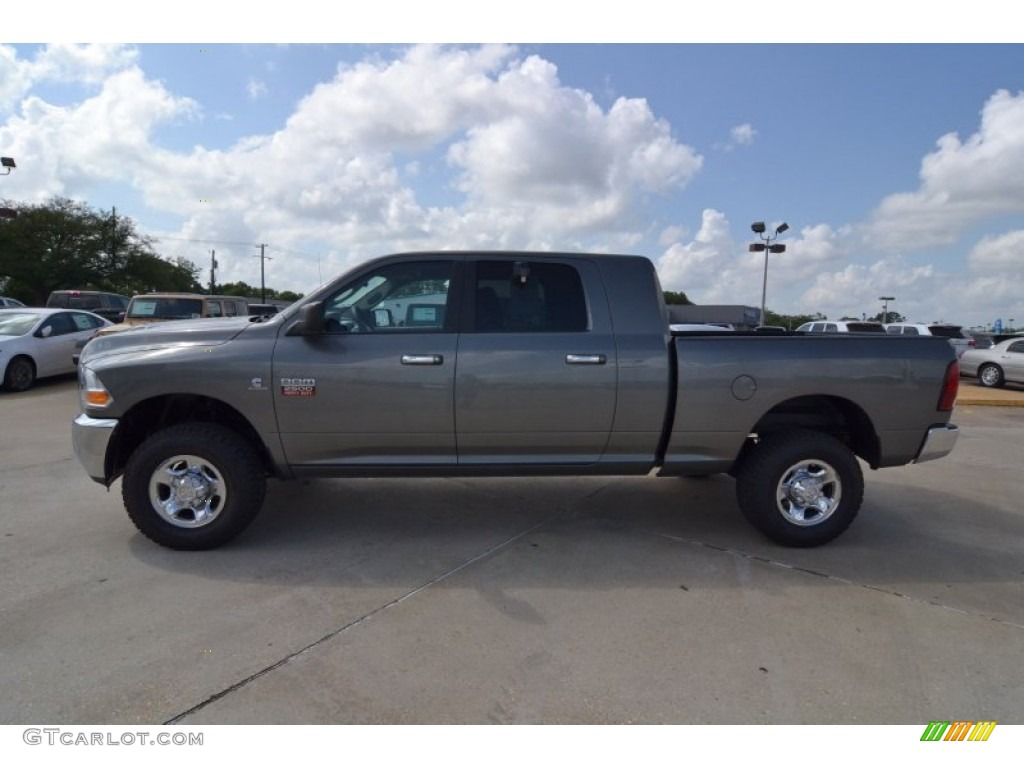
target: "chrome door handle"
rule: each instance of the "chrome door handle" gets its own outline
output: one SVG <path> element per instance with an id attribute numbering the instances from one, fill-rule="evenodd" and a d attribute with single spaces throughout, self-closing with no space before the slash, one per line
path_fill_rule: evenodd
<path id="1" fill-rule="evenodd" d="M 400 362 L 404 365 L 443 365 L 443 356 L 438 354 L 431 355 L 403 355 Z"/>
<path id="2" fill-rule="evenodd" d="M 604 365 L 606 362 L 606 356 L 602 354 L 589 354 L 585 355 L 579 354 L 568 354 L 565 359 L 567 364 L 572 365 Z"/>

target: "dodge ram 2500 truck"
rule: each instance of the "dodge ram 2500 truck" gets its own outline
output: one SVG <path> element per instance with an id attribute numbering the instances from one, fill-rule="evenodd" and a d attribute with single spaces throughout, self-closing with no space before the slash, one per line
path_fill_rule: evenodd
<path id="1" fill-rule="evenodd" d="M 108 487 L 120 475 L 126 512 L 143 535 L 175 549 L 211 549 L 239 535 L 262 507 L 267 478 L 489 475 L 703 475 L 727 472 L 735 477 L 739 509 L 762 533 L 785 546 L 816 546 L 846 530 L 862 503 L 861 460 L 873 469 L 941 458 L 952 450 L 959 431 L 949 422 L 959 382 L 955 355 L 945 339 L 846 334 L 672 333 L 654 265 L 644 257 L 553 253 L 434 252 L 396 255 L 365 263 L 275 316 L 161 323 L 90 341 L 79 366 L 82 413 L 73 422 L 73 446 L 89 476 Z"/>

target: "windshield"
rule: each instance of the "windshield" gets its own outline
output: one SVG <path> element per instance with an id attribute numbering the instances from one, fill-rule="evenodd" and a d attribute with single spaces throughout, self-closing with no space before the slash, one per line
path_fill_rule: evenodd
<path id="1" fill-rule="evenodd" d="M 29 333 L 32 328 L 39 319 L 39 315 L 33 313 L 12 312 L 0 314 L 0 336 L 20 336 Z"/>
<path id="2" fill-rule="evenodd" d="M 165 320 L 199 318 L 202 312 L 202 300 L 189 298 L 136 297 L 132 299 L 131 303 L 127 312 L 127 318 Z"/>

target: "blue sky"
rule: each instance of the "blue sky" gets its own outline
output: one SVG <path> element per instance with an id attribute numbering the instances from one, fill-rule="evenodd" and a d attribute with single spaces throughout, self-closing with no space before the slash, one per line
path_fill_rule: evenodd
<path id="1" fill-rule="evenodd" d="M 288 42 L 307 38 L 288 28 L 263 37 L 280 43 L 131 43 L 151 35 L 86 29 L 109 43 L 0 44 L 0 148 L 19 168 L 1 181 L 0 196 L 29 203 L 60 194 L 133 217 L 166 256 L 183 255 L 205 269 L 215 248 L 223 281 L 259 282 L 255 243 L 268 243 L 267 284 L 301 292 L 372 256 L 411 249 L 496 248 L 617 251 L 647 254 L 656 262 L 665 288 L 685 291 L 696 302 L 760 304 L 763 259 L 747 252 L 751 221 L 788 222 L 787 253 L 770 258 L 767 305 L 779 312 L 822 312 L 832 318 L 880 312 L 879 295 L 896 296 L 890 306 L 913 320 L 983 324 L 1024 314 L 1024 46 L 1011 43 L 818 44 L 813 29 L 795 44 L 757 44 L 750 29 L 708 35 L 727 42 L 593 43 L 567 35 L 572 44 L 495 42 L 487 45 Z M 484 35 L 460 30 L 461 39 L 495 39 L 493 26 Z"/>

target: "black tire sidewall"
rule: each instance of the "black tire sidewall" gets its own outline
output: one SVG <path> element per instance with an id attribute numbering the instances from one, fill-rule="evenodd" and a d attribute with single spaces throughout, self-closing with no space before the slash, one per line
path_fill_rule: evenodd
<path id="1" fill-rule="evenodd" d="M 812 547 L 827 543 L 846 530 L 856 517 L 863 499 L 863 474 L 855 456 L 849 448 L 831 435 L 807 430 L 794 430 L 764 436 L 743 463 L 737 478 L 737 498 L 744 517 L 761 532 L 777 543 L 792 547 Z M 779 510 L 775 499 L 776 489 L 783 476 L 794 464 L 814 458 L 828 464 L 838 473 L 842 487 L 842 497 L 836 510 L 825 520 L 815 525 L 799 526 L 785 519 Z"/>
<path id="2" fill-rule="evenodd" d="M 23 356 L 19 356 L 12 359 L 8 364 L 4 375 L 3 382 L 4 388 L 13 392 L 19 392 L 26 391 L 31 388 L 35 381 L 35 366 L 31 360 Z M 27 384 L 24 386 L 15 386 L 12 371 L 16 371 L 18 366 L 26 366 L 29 373 Z"/>
<path id="3" fill-rule="evenodd" d="M 241 436 L 221 425 L 209 423 L 189 423 L 169 427 L 150 436 L 132 454 L 126 466 L 122 482 L 122 496 L 128 514 L 140 532 L 158 544 L 174 549 L 187 550 L 211 549 L 223 545 L 241 533 L 253 520 L 261 508 L 265 492 L 265 475 L 257 454 Z M 150 479 L 159 466 L 171 456 L 190 454 L 206 459 L 221 473 L 228 494 L 224 507 L 213 521 L 199 528 L 181 528 L 167 521 L 153 508 L 149 496 Z"/>

